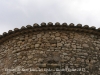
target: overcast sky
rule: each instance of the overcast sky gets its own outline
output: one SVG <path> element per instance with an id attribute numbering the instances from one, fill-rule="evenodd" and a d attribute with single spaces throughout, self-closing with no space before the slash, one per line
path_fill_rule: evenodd
<path id="1" fill-rule="evenodd" d="M 12 30 L 17 27 L 17 28 L 21 28 L 21 26 L 25 26 L 29 24 L 32 25 L 35 23 L 37 23 L 39 24 L 43 22 L 47 22 L 45 23 L 51 22 L 55 23 L 56 22 L 60 22 L 61 24 L 65 22 L 69 24 L 72 23 L 76 24 L 81 23 L 82 25 L 86 25 L 86 24 L 90 26 L 90 27 L 92 26 L 96 26 L 94 27 L 99 28 L 100 26 L 100 0 L 0 0 L 0 34 L 2 34 L 4 32 L 8 32 L 8 30 Z"/>

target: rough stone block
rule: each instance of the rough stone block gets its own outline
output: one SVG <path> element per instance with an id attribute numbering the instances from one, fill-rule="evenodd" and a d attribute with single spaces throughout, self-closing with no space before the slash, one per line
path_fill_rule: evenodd
<path id="1" fill-rule="evenodd" d="M 86 44 L 81 45 L 86 48 L 89 47 L 89 46 L 90 45 Z"/>
<path id="2" fill-rule="evenodd" d="M 40 38 L 42 35 L 41 34 L 37 34 L 37 38 Z"/>
<path id="3" fill-rule="evenodd" d="M 61 43 L 57 43 L 57 47 L 62 46 L 64 45 Z"/>
<path id="4" fill-rule="evenodd" d="M 39 44 L 35 44 L 35 47 L 39 47 L 41 45 Z"/>
<path id="5" fill-rule="evenodd" d="M 55 36 L 60 36 L 60 33 L 56 33 Z"/>

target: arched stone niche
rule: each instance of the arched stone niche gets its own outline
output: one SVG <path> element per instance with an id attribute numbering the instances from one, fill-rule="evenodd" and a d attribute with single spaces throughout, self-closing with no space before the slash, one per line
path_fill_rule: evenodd
<path id="1" fill-rule="evenodd" d="M 83 26 L 83 28 L 81 24 L 74 26 L 74 24 L 66 25 L 68 24 L 64 23 L 61 25 L 57 22 L 54 26 L 53 23 L 49 22 L 46 26 L 46 23 L 42 23 L 40 27 L 38 24 L 34 24 L 33 26 L 29 25 L 25 26 L 27 27 L 22 26 L 21 29 L 15 28 L 14 31 L 10 30 L 9 29 L 8 33 L 4 32 L 3 35 L 0 35 L 0 70 L 1 68 L 0 73 L 2 75 L 50 75 L 50 74 L 54 75 L 58 74 L 56 75 L 87 75 L 92 74 L 99 75 L 100 73 L 100 31 L 99 27 L 97 30 L 95 27 L 90 27 L 87 25 Z M 44 68 L 47 69 L 52 68 L 52 69 L 57 68 L 64 69 L 62 68 L 67 68 L 67 71 L 56 71 L 58 72 L 52 71 L 33 71 L 33 69 L 38 69 Z M 81 69 L 81 70 L 78 69 L 82 68 Z"/>

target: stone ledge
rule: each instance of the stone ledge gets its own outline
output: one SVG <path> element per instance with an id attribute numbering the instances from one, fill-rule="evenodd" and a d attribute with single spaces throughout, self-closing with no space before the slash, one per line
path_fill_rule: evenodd
<path id="1" fill-rule="evenodd" d="M 10 38 L 21 34 L 26 34 L 27 33 L 41 31 L 56 30 L 65 31 L 63 30 L 68 31 L 76 31 L 74 32 L 78 31 L 76 32 L 82 32 L 92 34 L 99 35 L 100 37 L 100 28 L 96 29 L 97 28 L 93 26 L 91 27 L 90 27 L 87 25 L 82 26 L 82 24 L 77 24 L 76 26 L 72 23 L 69 24 L 69 25 L 66 23 L 61 24 L 58 22 L 54 23 L 56 24 L 54 26 L 52 22 L 50 22 L 47 24 L 43 22 L 42 24 L 41 22 L 41 26 L 38 24 L 36 23 L 32 25 L 34 26 L 28 25 L 26 27 L 22 26 L 19 30 L 19 28 L 14 28 L 14 32 L 13 30 L 9 30 L 7 34 L 7 32 L 5 32 L 1 35 L 0 36 L 0 44 Z"/>

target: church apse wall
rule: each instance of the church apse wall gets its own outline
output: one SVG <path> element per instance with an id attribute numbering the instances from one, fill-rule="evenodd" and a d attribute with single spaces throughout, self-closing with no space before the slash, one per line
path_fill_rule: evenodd
<path id="1" fill-rule="evenodd" d="M 90 27 L 87 25 L 82 26 L 81 24 L 77 24 L 76 26 L 72 23 L 68 25 L 65 23 L 61 24 L 57 22 L 54 26 L 53 23 L 49 22 L 48 24 L 44 23 L 41 23 L 41 26 L 35 23 L 33 26 L 29 25 L 25 26 L 27 27 L 22 26 L 20 29 L 16 28 L 13 30 L 15 31 L 9 30 L 8 33 L 4 32 L 3 35 L 0 35 L 0 75 L 99 75 L 100 73 L 100 28 L 96 29 L 95 27 Z M 56 71 L 56 69 L 62 70 L 60 69 L 65 69 L 65 72 L 64 70 L 60 71 Z M 54 71 L 47 71 L 47 70 L 52 69 Z M 40 68 L 40 71 L 34 71 L 38 69 L 39 70 Z M 46 69 L 46 71 L 43 70 L 44 69 Z"/>

